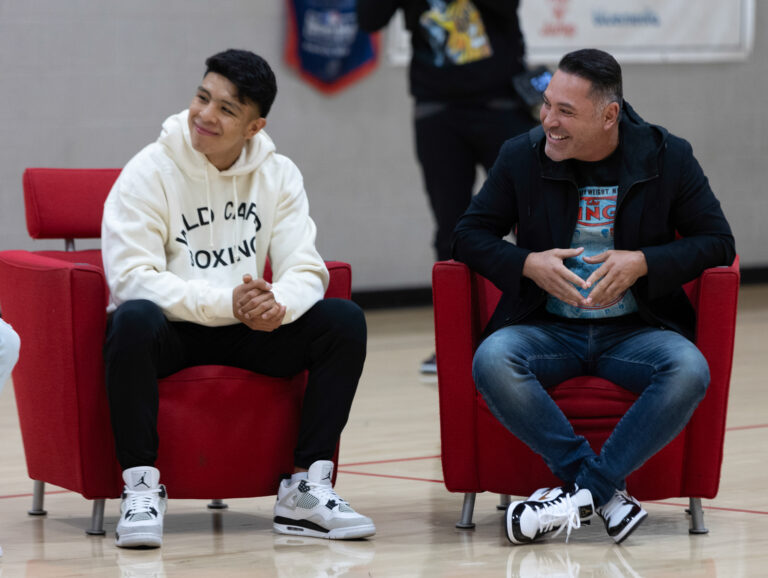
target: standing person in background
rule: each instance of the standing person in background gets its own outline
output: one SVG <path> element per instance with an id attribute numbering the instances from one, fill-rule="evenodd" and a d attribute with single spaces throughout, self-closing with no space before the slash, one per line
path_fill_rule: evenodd
<path id="1" fill-rule="evenodd" d="M 519 1 L 515 0 L 358 0 L 358 22 L 361 29 L 372 32 L 384 27 L 399 8 L 403 11 L 406 27 L 411 33 L 412 55 L 409 74 L 410 92 L 414 98 L 414 123 L 417 155 L 436 225 L 434 244 L 437 260 L 450 260 L 450 238 L 457 221 L 466 209 L 472 197 L 478 164 L 490 170 L 504 141 L 533 127 L 534 123 L 526 106 L 513 90 L 512 78 L 525 70 L 524 60 L 525 46 L 517 15 Z M 422 373 L 436 373 L 435 355 L 422 364 Z"/>

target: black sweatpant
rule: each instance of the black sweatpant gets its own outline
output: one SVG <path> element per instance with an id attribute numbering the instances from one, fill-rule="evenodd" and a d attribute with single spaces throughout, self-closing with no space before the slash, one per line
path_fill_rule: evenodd
<path id="1" fill-rule="evenodd" d="M 158 379 L 194 365 L 229 365 L 276 377 L 292 376 L 307 368 L 309 375 L 303 405 L 299 435 L 294 454 L 294 465 L 305 469 L 318 459 L 332 459 L 338 439 L 347 421 L 366 354 L 367 329 L 363 312 L 353 301 L 339 299 L 326 299 L 320 301 L 297 320 L 270 332 L 253 331 L 243 324 L 218 327 L 210 327 L 188 322 L 170 322 L 152 301 L 136 300 L 123 303 L 109 318 L 104 349 L 107 390 L 118 459 L 123 469 L 138 466 L 155 465 L 158 447 L 157 421 L 159 401 Z M 255 408 L 243 408 L 244 413 L 252 411 L 248 419 L 260 419 Z"/>
<path id="2" fill-rule="evenodd" d="M 436 224 L 434 243 L 437 261 L 451 259 L 450 242 L 453 230 L 458 220 L 468 207 L 473 193 L 477 167 L 482 166 L 488 172 L 495 161 L 502 145 L 506 140 L 530 129 L 536 124 L 522 104 L 511 100 L 497 109 L 488 104 L 457 104 L 417 102 L 414 111 L 414 121 L 417 156 L 421 167 L 425 187 Z"/>

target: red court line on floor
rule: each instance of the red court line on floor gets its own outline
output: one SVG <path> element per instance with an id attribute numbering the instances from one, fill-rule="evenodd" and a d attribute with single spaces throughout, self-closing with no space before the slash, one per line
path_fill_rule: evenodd
<path id="1" fill-rule="evenodd" d="M 443 484 L 444 480 L 382 474 L 366 472 L 358 472 L 339 469 L 338 473 L 395 479 Z M 751 510 L 735 508 L 706 505 L 702 504 L 703 510 L 712 510 L 760 515 L 768 515 L 768 511 Z M 663 506 L 674 507 L 688 508 L 690 504 L 652 501 L 647 503 Z M 368 463 L 389 463 L 399 461 L 412 461 L 422 459 L 433 459 L 441 456 L 426 456 L 419 458 L 404 458 L 400 460 L 384 460 L 380 462 L 365 462 Z M 33 493 L 22 493 L 24 494 L 0 495 L 0 499 L 7 499 L 33 497 Z M 45 491 L 45 495 L 75 493 L 68 490 Z"/>
<path id="2" fill-rule="evenodd" d="M 768 511 L 751 510 L 735 508 L 706 505 L 702 504 L 702 508 L 705 510 L 714 510 L 728 512 L 732 512 L 752 514 L 763 515 L 768 515 Z M 690 504 L 684 503 L 675 503 L 651 501 L 645 503 L 663 506 L 683 507 L 688 508 Z"/>
<path id="3" fill-rule="evenodd" d="M 0 495 L 0 499 L 8 499 L 17 498 L 32 497 L 34 493 L 22 493 L 24 494 L 4 495 Z M 67 493 L 73 493 L 68 490 L 57 490 L 55 491 L 46 491 L 44 495 L 62 494 Z"/>
<path id="4" fill-rule="evenodd" d="M 443 484 L 444 480 L 394 475 L 366 472 L 353 471 L 342 469 L 349 466 L 391 463 L 440 458 L 442 456 L 427 456 L 366 462 L 361 462 L 353 464 L 340 465 L 338 473 L 395 479 Z M 703 510 L 715 510 L 719 511 L 762 515 L 768 515 L 768 511 L 753 510 L 706 505 L 702 504 Z M 690 504 L 680 503 L 659 502 L 653 501 L 648 503 L 665 506 L 688 508 Z"/>
<path id="5" fill-rule="evenodd" d="M 404 462 L 424 460 L 441 458 L 441 455 L 431 455 L 427 456 L 420 456 L 361 462 L 356 462 L 340 465 L 338 472 L 347 474 L 407 480 L 412 481 L 418 481 L 444 484 L 443 480 L 424 478 L 391 475 L 363 472 L 358 472 L 341 469 L 341 468 Z M 727 508 L 712 506 L 703 506 L 703 509 L 715 510 L 763 515 L 768 515 L 768 512 L 733 508 Z M 768 424 L 756 424 L 758 425 L 741 426 L 726 428 L 726 431 L 733 431 L 755 429 L 768 428 Z M 25 494 L 0 495 L 0 499 L 10 499 L 17 498 L 32 497 L 33 493 L 23 493 Z M 687 507 L 687 504 L 676 504 L 657 502 L 648 502 L 660 505 L 682 507 Z M 45 495 L 72 493 L 68 490 L 55 491 L 45 492 Z"/>
<path id="6" fill-rule="evenodd" d="M 338 473 L 376 477 L 414 481 L 427 482 L 443 484 L 443 480 L 403 476 L 392 475 L 375 473 L 365 472 L 359 472 L 339 469 Z"/>
<path id="7" fill-rule="evenodd" d="M 438 483 L 443 484 L 443 480 L 402 476 L 391 475 L 366 472 L 359 472 L 344 470 L 339 470 L 339 473 L 396 479 L 415 481 Z M 768 511 L 751 510 L 734 508 L 722 507 L 706 505 L 702 505 L 703 510 L 713 510 L 762 515 L 768 515 Z M 684 508 L 688 508 L 690 504 L 661 502 L 652 501 L 646 503 L 664 506 L 668 506 Z"/>
<path id="8" fill-rule="evenodd" d="M 431 459 L 437 459 L 441 458 L 441 455 L 432 455 L 430 456 L 424 456 L 404 458 L 398 458 L 383 460 L 350 463 L 340 464 L 339 467 L 353 467 L 365 465 L 373 465 L 389 463 L 412 461 Z"/>
<path id="9" fill-rule="evenodd" d="M 768 424 L 758 424 L 760 425 L 755 425 L 739 426 L 726 428 L 726 431 L 731 431 L 744 430 L 755 429 L 768 428 Z"/>

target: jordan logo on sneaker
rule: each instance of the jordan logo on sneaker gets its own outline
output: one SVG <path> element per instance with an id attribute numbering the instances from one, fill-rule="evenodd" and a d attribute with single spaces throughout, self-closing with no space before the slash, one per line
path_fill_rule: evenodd
<path id="1" fill-rule="evenodd" d="M 329 471 L 327 475 L 320 479 L 323 480 L 331 480 L 331 472 Z"/>
<path id="2" fill-rule="evenodd" d="M 149 489 L 151 489 L 147 482 L 145 480 L 146 474 L 147 476 L 148 472 L 144 472 L 138 482 L 135 483 L 134 486 L 137 487 L 142 484 L 146 486 Z"/>

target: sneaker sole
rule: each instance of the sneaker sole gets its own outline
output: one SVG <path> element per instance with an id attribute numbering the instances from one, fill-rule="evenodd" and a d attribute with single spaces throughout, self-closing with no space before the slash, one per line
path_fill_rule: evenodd
<path id="1" fill-rule="evenodd" d="M 334 540 L 344 540 L 357 539 L 371 536 L 375 534 L 375 526 L 370 524 L 366 525 L 338 528 L 325 531 L 311 529 L 299 525 L 280 523 L 274 522 L 273 527 L 274 531 L 281 534 L 319 538 Z"/>
<path id="2" fill-rule="evenodd" d="M 629 537 L 640 524 L 647 518 L 648 513 L 644 510 L 639 514 L 628 524 L 624 527 L 620 533 L 612 537 L 614 541 L 618 544 L 622 543 L 625 539 Z"/>
<path id="3" fill-rule="evenodd" d="M 150 548 L 159 548 L 162 544 L 162 536 L 157 536 L 156 534 L 146 533 L 129 533 L 131 534 L 116 535 L 115 542 L 117 546 L 123 548 L 139 548 L 143 547 Z"/>

